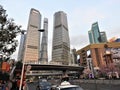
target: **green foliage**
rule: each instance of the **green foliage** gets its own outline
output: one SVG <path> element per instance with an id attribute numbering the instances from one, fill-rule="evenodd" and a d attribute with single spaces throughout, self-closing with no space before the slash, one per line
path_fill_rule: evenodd
<path id="1" fill-rule="evenodd" d="M 7 17 L 9 16 L 6 14 L 6 10 L 0 5 L 0 52 L 4 54 L 7 54 L 9 56 L 15 52 L 16 50 L 17 44 L 18 46 L 18 41 L 16 40 L 16 36 L 22 31 L 20 30 L 21 26 L 16 25 L 13 19 L 12 18 L 8 19 Z"/>
<path id="2" fill-rule="evenodd" d="M 20 61 L 19 61 L 16 63 L 16 67 L 14 73 L 15 78 L 17 74 L 22 72 L 22 67 L 23 63 Z"/>
<path id="3" fill-rule="evenodd" d="M 22 67 L 23 63 L 20 61 L 19 60 L 16 64 L 16 69 L 22 69 Z"/>

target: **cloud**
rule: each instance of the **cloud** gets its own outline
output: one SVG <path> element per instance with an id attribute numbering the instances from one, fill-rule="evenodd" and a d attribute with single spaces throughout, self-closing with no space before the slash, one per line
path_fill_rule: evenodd
<path id="1" fill-rule="evenodd" d="M 120 3 L 120 0 L 109 0 L 106 2 L 110 5 L 116 4 Z"/>
<path id="2" fill-rule="evenodd" d="M 91 28 L 92 23 L 97 22 L 95 21 L 100 21 L 106 18 L 106 15 L 102 12 L 99 11 L 99 10 L 92 8 L 80 9 L 82 8 L 77 8 L 73 10 L 71 14 L 68 13 L 68 22 L 70 37 L 72 38 L 73 35 L 77 35 L 78 36 L 79 34 L 79 37 L 83 36 L 81 35 L 85 35 L 87 36 L 83 38 L 88 39 L 88 32 Z M 81 40 L 82 42 L 82 38 L 77 38 L 79 39 L 79 42 Z"/>
<path id="3" fill-rule="evenodd" d="M 91 28 L 92 23 L 96 22 L 97 21 L 102 20 L 106 18 L 106 15 L 102 12 L 101 12 L 98 10 L 94 8 L 87 8 L 85 9 L 78 8 L 74 9 L 68 18 L 69 28 L 70 37 L 71 41 L 71 48 L 73 48 L 80 49 L 89 44 L 88 32 Z M 70 23 L 69 21 L 70 18 Z"/>
<path id="4" fill-rule="evenodd" d="M 83 46 L 85 46 L 89 44 L 88 37 L 89 36 L 83 35 L 78 35 L 76 36 L 72 36 L 70 41 L 71 45 L 71 49 L 74 48 L 78 50 L 79 49 L 83 48 Z"/>
<path id="5" fill-rule="evenodd" d="M 113 37 L 117 37 L 120 38 L 120 33 L 119 35 L 120 27 L 117 27 L 113 28 L 115 27 L 111 28 L 109 31 L 111 32 L 107 32 L 108 37 L 107 35 L 108 39 L 109 39 Z"/>
<path id="6" fill-rule="evenodd" d="M 87 23 L 92 23 L 98 20 L 104 19 L 105 17 L 103 14 L 95 9 L 91 9 L 93 10 L 86 11 L 84 16 L 83 17 L 83 21 Z"/>
<path id="7" fill-rule="evenodd" d="M 72 20 L 76 22 L 77 20 L 77 22 L 81 22 L 85 24 L 88 23 L 92 23 L 96 21 L 96 20 L 100 20 L 105 18 L 107 16 L 103 13 L 105 12 L 102 12 L 98 9 L 91 7 L 92 8 L 80 9 L 82 8 L 77 8 L 73 10 L 73 14 L 71 16 Z"/>

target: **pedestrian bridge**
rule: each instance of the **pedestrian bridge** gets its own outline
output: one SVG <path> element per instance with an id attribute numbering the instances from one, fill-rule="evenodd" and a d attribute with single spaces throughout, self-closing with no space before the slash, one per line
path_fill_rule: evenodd
<path id="1" fill-rule="evenodd" d="M 79 66 L 67 65 L 63 65 L 55 64 L 57 65 L 53 64 L 47 64 L 33 63 L 24 63 L 25 66 L 31 70 L 34 70 L 32 71 L 37 70 L 51 70 L 64 71 L 68 70 L 69 71 L 79 71 L 81 72 L 85 69 L 84 68 L 83 66 Z"/>

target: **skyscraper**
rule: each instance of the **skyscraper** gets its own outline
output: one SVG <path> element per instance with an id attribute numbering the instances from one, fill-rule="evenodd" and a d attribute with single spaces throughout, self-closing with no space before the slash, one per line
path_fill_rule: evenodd
<path id="1" fill-rule="evenodd" d="M 77 57 L 76 49 L 72 49 L 72 53 L 74 58 L 74 64 L 78 64 Z"/>
<path id="2" fill-rule="evenodd" d="M 19 62 L 21 60 L 23 60 L 24 48 L 25 40 L 26 38 L 26 34 L 21 34 L 20 44 L 19 48 L 18 57 Z"/>
<path id="3" fill-rule="evenodd" d="M 94 22 L 96 23 L 93 23 L 90 31 L 88 31 L 89 39 L 89 40 L 91 44 L 98 43 L 107 42 L 107 40 L 106 33 L 104 32 L 100 32 L 98 24 L 98 22 Z"/>
<path id="4" fill-rule="evenodd" d="M 77 57 L 76 49 L 72 49 L 70 53 L 71 54 L 71 58 L 70 56 L 71 60 L 69 64 L 75 64 L 73 65 L 78 64 Z"/>
<path id="5" fill-rule="evenodd" d="M 59 62 L 63 64 L 69 64 L 70 54 L 70 46 L 69 33 L 67 20 L 67 16 L 66 13 L 62 12 L 64 11 L 58 11 L 60 12 L 56 12 L 54 15 L 54 23 L 53 28 L 54 28 L 53 32 L 53 36 L 52 51 L 52 61 Z"/>
<path id="6" fill-rule="evenodd" d="M 88 30 L 89 40 L 89 41 L 91 44 L 95 42 L 94 39 L 94 37 L 91 29 L 89 32 Z"/>
<path id="7" fill-rule="evenodd" d="M 107 40 L 106 32 L 100 32 L 101 39 L 101 43 L 102 41 L 103 43 L 108 41 Z"/>
<path id="8" fill-rule="evenodd" d="M 96 22 L 92 24 L 92 28 L 91 29 L 93 33 L 94 38 L 94 42 L 97 43 L 101 42 L 100 41 L 100 32 L 98 24 L 98 22 Z"/>
<path id="9" fill-rule="evenodd" d="M 43 62 L 48 62 L 48 49 L 47 51 L 48 45 L 48 19 L 46 18 L 44 18 L 44 30 L 46 31 L 43 32 L 42 39 L 41 47 L 40 54 L 40 62 L 43 63 L 41 62 L 45 63 Z"/>
<path id="10" fill-rule="evenodd" d="M 28 24 L 27 33 L 26 38 L 25 45 L 24 60 L 23 58 L 24 62 L 34 62 L 38 61 L 39 57 L 40 42 L 39 44 L 40 40 L 40 32 L 37 31 L 40 29 L 41 25 L 41 15 L 39 11 L 35 9 L 32 8 L 30 12 Z"/>

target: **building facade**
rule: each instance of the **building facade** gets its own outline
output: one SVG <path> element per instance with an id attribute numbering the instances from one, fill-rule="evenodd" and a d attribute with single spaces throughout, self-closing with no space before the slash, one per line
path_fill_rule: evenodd
<path id="1" fill-rule="evenodd" d="M 101 43 L 102 41 L 103 43 L 108 41 L 107 40 L 106 32 L 100 32 L 101 39 Z"/>
<path id="2" fill-rule="evenodd" d="M 40 62 L 43 63 L 47 63 L 48 61 L 48 19 L 46 18 L 44 18 L 44 31 L 42 35 L 41 49 L 40 52 Z"/>
<path id="3" fill-rule="evenodd" d="M 35 9 L 32 8 L 30 12 L 28 24 L 27 33 L 26 37 L 25 46 L 24 59 L 23 57 L 24 62 L 32 62 L 30 63 L 34 62 L 32 63 L 37 62 L 38 62 L 38 60 L 40 56 L 39 57 L 39 53 L 40 49 L 39 51 L 40 47 L 40 32 L 37 31 L 40 29 L 41 25 L 41 15 L 39 11 Z"/>
<path id="4" fill-rule="evenodd" d="M 100 67 L 109 65 L 109 64 L 114 62 L 115 64 L 116 58 L 113 57 L 117 55 L 116 53 L 113 53 L 113 49 L 115 52 L 116 48 L 118 52 L 120 48 L 120 43 L 118 42 L 110 42 L 112 43 L 107 43 L 95 44 L 91 44 L 77 51 L 77 55 L 80 55 L 80 65 L 85 66 L 86 68 L 88 61 L 87 60 L 89 57 L 90 54 L 91 58 L 90 56 L 93 67 Z M 87 52 L 90 51 L 90 53 L 88 56 Z M 119 61 L 119 58 L 116 59 Z M 120 57 L 120 55 L 117 56 Z"/>
<path id="5" fill-rule="evenodd" d="M 94 39 L 93 33 L 91 29 L 89 32 L 88 30 L 89 41 L 91 44 L 95 42 Z"/>
<path id="6" fill-rule="evenodd" d="M 76 49 L 72 49 L 73 62 L 75 62 L 72 64 L 78 64 L 77 57 Z"/>
<path id="7" fill-rule="evenodd" d="M 24 52 L 25 44 L 26 34 L 21 34 L 20 43 L 18 54 L 18 56 L 17 60 L 22 61 L 23 59 Z"/>
<path id="8" fill-rule="evenodd" d="M 70 54 L 70 45 L 69 34 L 68 25 L 66 12 L 65 14 L 63 11 L 58 11 L 60 12 L 56 12 L 54 15 L 54 23 L 53 28 L 54 28 L 53 32 L 53 36 L 52 51 L 52 61 L 58 62 L 62 64 L 69 64 Z"/>
<path id="9" fill-rule="evenodd" d="M 98 24 L 98 22 L 96 22 L 92 24 L 92 28 L 91 29 L 93 33 L 94 41 L 94 43 L 100 43 L 101 39 L 100 41 L 100 32 Z"/>
<path id="10" fill-rule="evenodd" d="M 90 44 L 99 43 L 107 42 L 107 40 L 106 33 L 104 32 L 100 32 L 98 24 L 98 22 L 94 22 L 96 23 L 93 23 L 90 31 L 88 31 L 89 40 Z"/>

